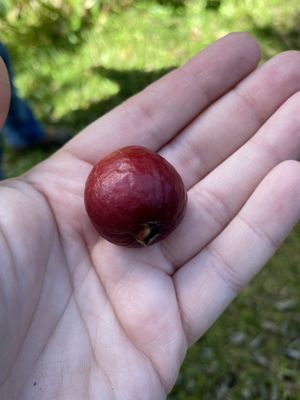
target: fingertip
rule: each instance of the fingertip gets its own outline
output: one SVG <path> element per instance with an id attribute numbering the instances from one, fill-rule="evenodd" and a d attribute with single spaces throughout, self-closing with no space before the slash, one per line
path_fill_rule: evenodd
<path id="1" fill-rule="evenodd" d="M 231 38 L 235 40 L 242 40 L 254 43 L 258 48 L 259 46 L 259 45 L 257 41 L 253 35 L 246 31 L 232 31 L 225 35 L 224 38 Z"/>
<path id="2" fill-rule="evenodd" d="M 290 192 L 296 192 L 297 199 L 300 200 L 300 162 L 292 159 L 288 159 L 281 162 L 275 166 L 267 176 L 271 180 L 273 185 L 274 191 L 279 190 L 284 193 Z M 300 210 L 300 201 L 299 203 L 299 212 Z"/>
<path id="3" fill-rule="evenodd" d="M 280 232 L 276 242 L 281 243 L 293 227 L 299 221 L 300 215 L 300 162 L 291 159 L 285 160 L 276 165 L 265 177 L 258 186 L 245 208 L 248 214 L 252 218 L 257 218 L 257 222 L 269 232 L 269 236 L 274 232 Z"/>
<path id="4" fill-rule="evenodd" d="M 9 109 L 10 101 L 10 87 L 8 73 L 5 65 L 3 61 L 0 56 L 0 128 L 4 125 L 7 114 Z"/>
<path id="5" fill-rule="evenodd" d="M 261 51 L 260 46 L 255 37 L 248 32 L 244 31 L 235 31 L 229 33 L 221 38 L 219 39 L 222 40 L 227 40 L 231 41 L 235 44 L 239 44 L 243 45 L 245 51 L 249 52 L 250 51 L 253 56 L 257 59 L 257 63 L 260 60 L 261 56 Z"/>
<path id="6" fill-rule="evenodd" d="M 259 45 L 255 38 L 247 32 L 231 32 L 221 37 L 220 37 L 214 42 L 200 53 L 206 52 L 211 53 L 214 58 L 218 58 L 221 63 L 231 60 L 234 63 L 232 73 L 237 69 L 244 71 L 244 77 L 253 71 L 257 66 L 260 60 L 261 54 Z"/>

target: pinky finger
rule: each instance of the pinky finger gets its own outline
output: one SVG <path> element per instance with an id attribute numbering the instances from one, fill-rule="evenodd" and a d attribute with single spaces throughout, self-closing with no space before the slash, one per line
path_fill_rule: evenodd
<path id="1" fill-rule="evenodd" d="M 300 218 L 300 163 L 293 161 L 285 161 L 272 170 L 261 183 L 238 214 L 223 231 L 220 235 L 213 240 L 205 249 L 191 260 L 174 275 L 174 280 L 185 331 L 190 343 L 196 341 L 212 324 L 238 293 L 256 274 L 271 257 Z"/>

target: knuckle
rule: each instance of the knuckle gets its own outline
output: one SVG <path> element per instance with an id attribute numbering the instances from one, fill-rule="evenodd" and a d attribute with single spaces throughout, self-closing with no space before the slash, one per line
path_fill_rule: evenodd
<path id="1" fill-rule="evenodd" d="M 245 284 L 242 280 L 237 271 L 232 264 L 227 261 L 211 244 L 207 249 L 210 255 L 211 265 L 219 279 L 223 282 L 228 289 L 235 295 L 237 294 L 244 288 Z"/>

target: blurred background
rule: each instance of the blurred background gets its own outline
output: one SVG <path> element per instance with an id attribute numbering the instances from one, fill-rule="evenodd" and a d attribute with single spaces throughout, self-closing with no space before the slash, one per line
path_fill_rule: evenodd
<path id="1" fill-rule="evenodd" d="M 74 134 L 89 123 L 170 70 L 181 64 L 216 39 L 231 31 L 249 31 L 261 44 L 263 61 L 282 51 L 300 48 L 300 0 L 123 0 L 0 0 L 0 41 L 6 45 L 10 53 L 15 77 L 15 84 L 21 96 L 27 99 L 38 119 L 47 126 L 64 127 Z M 245 289 L 208 333 L 189 351 L 177 383 L 167 400 L 258 399 L 275 400 L 279 399 L 300 400 L 300 229 L 299 223 L 281 249 L 249 288 Z M 4 169 L 7 177 L 15 176 L 51 154 L 51 149 L 34 148 L 17 154 L 4 142 Z"/>

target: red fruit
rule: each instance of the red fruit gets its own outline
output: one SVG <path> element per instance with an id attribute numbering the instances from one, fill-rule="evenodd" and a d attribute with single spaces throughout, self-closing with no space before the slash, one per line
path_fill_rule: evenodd
<path id="1" fill-rule="evenodd" d="M 183 216 L 186 207 L 187 195 L 181 178 L 172 165 L 159 155 L 143 147 L 135 146 L 130 146 L 118 150 L 109 155 L 95 165 L 87 179 L 84 196 L 87 213 L 99 234 L 109 241 L 118 245 L 133 247 L 150 245 L 164 238 L 177 227 Z"/>

